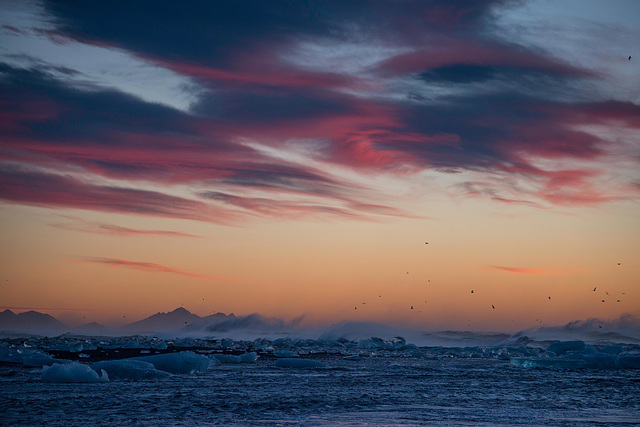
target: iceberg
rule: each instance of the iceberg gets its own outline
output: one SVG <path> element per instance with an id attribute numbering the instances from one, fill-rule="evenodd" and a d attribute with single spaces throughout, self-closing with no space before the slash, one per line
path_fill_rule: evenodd
<path id="1" fill-rule="evenodd" d="M 246 363 L 256 363 L 259 356 L 254 352 L 249 352 L 241 355 L 240 354 L 241 362 Z"/>
<path id="2" fill-rule="evenodd" d="M 0 343 L 0 363 L 6 363 L 21 364 L 23 360 L 21 355 L 16 348 L 10 347 L 4 343 Z"/>
<path id="3" fill-rule="evenodd" d="M 298 353 L 288 350 L 278 350 L 273 353 L 273 355 L 277 358 L 291 358 L 298 357 Z"/>
<path id="4" fill-rule="evenodd" d="M 22 359 L 22 363 L 27 366 L 35 367 L 50 366 L 56 363 L 61 364 L 66 363 L 66 360 L 56 359 L 43 352 L 39 350 L 27 349 L 19 349 L 18 352 Z"/>
<path id="5" fill-rule="evenodd" d="M 111 379 L 123 379 L 138 380 L 164 378 L 170 375 L 168 372 L 156 369 L 154 365 L 150 363 L 138 360 L 126 359 L 114 360 L 95 362 L 92 366 L 96 372 L 105 371 Z"/>
<path id="6" fill-rule="evenodd" d="M 251 353 L 246 353 L 239 355 L 213 354 L 214 360 L 216 360 L 220 363 L 255 363 L 259 356 L 254 352 L 249 352 Z"/>
<path id="7" fill-rule="evenodd" d="M 553 358 L 514 358 L 510 360 L 512 365 L 525 368 L 535 368 L 558 369 L 580 369 L 585 368 L 586 364 L 584 360 L 575 359 Z"/>
<path id="8" fill-rule="evenodd" d="M 551 352 L 558 356 L 563 355 L 569 351 L 580 351 L 585 349 L 586 345 L 583 341 L 562 341 L 551 344 L 547 349 L 546 352 Z"/>
<path id="9" fill-rule="evenodd" d="M 316 368 L 325 367 L 325 364 L 319 361 L 315 360 L 307 359 L 287 358 L 276 359 L 275 366 L 283 368 Z"/>
<path id="10" fill-rule="evenodd" d="M 640 369 L 640 353 L 620 353 L 617 359 L 618 367 L 622 368 L 633 369 Z"/>
<path id="11" fill-rule="evenodd" d="M 133 358 L 131 359 L 150 363 L 157 369 L 175 374 L 189 374 L 205 372 L 208 368 L 210 361 L 206 356 L 200 355 L 190 351 L 186 351 L 184 352 L 163 354 Z"/>
<path id="12" fill-rule="evenodd" d="M 108 375 L 103 369 L 100 375 L 90 367 L 87 365 L 76 362 L 61 365 L 56 363 L 51 366 L 44 366 L 42 371 L 41 378 L 43 382 L 62 383 L 75 383 L 98 382 L 105 382 L 109 381 Z"/>

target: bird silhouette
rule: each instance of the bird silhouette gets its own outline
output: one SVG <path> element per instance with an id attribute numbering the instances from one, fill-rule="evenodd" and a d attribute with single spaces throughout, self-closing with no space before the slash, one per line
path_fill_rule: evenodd
<path id="1" fill-rule="evenodd" d="M 630 56 L 629 55 L 628 60 L 631 61 L 632 56 Z"/>
<path id="2" fill-rule="evenodd" d="M 424 243 L 428 245 L 430 243 L 426 242 Z"/>
<path id="3" fill-rule="evenodd" d="M 595 292 L 597 288 L 598 287 L 594 287 L 593 291 Z"/>
<path id="4" fill-rule="evenodd" d="M 414 308 L 412 304 L 411 309 L 412 311 Z"/>
<path id="5" fill-rule="evenodd" d="M 472 295 L 474 292 L 474 290 L 471 290 Z"/>
<path id="6" fill-rule="evenodd" d="M 604 299 L 600 301 L 603 303 L 606 301 Z"/>
<path id="7" fill-rule="evenodd" d="M 549 295 L 548 299 L 550 300 L 551 298 Z"/>
<path id="8" fill-rule="evenodd" d="M 492 303 L 492 309 L 495 309 L 495 307 Z"/>

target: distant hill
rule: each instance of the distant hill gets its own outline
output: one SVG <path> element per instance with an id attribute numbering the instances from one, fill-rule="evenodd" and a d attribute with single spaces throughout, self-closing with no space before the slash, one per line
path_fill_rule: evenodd
<path id="1" fill-rule="evenodd" d="M 29 311 L 17 314 L 8 309 L 0 313 L 0 331 L 8 333 L 24 333 L 42 335 L 57 335 L 68 331 L 69 327 L 52 316 L 35 311 Z"/>
<path id="2" fill-rule="evenodd" d="M 120 331 L 131 333 L 145 333 L 163 331 L 177 330 L 201 319 L 198 315 L 192 313 L 181 307 L 167 313 L 161 312 L 139 321 L 128 324 L 122 327 Z"/>

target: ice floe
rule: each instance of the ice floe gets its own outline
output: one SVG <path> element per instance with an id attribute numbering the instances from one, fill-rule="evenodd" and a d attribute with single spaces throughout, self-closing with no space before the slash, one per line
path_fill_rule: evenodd
<path id="1" fill-rule="evenodd" d="M 44 366 L 42 371 L 41 378 L 43 382 L 62 383 L 76 383 L 99 382 L 105 382 L 109 381 L 109 375 L 103 370 L 101 370 L 100 374 L 87 365 L 76 362 L 65 364 L 58 364 L 56 363 L 51 366 Z"/>
<path id="2" fill-rule="evenodd" d="M 183 352 L 162 354 L 138 357 L 134 359 L 152 364 L 156 369 L 175 374 L 189 374 L 205 372 L 208 368 L 210 361 L 210 359 L 205 356 L 189 351 Z"/>
<path id="3" fill-rule="evenodd" d="M 164 378 L 170 375 L 171 373 L 156 369 L 153 364 L 140 360 L 123 359 L 119 360 L 111 360 L 95 362 L 92 366 L 95 372 L 106 371 L 110 379 L 120 379 L 139 380 Z"/>

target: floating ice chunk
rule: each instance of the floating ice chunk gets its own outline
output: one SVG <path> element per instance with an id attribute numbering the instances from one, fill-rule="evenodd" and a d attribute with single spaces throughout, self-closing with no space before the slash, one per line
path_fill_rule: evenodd
<path id="1" fill-rule="evenodd" d="M 16 363 L 18 364 L 23 362 L 22 356 L 17 349 L 9 347 L 9 346 L 3 343 L 0 343 L 0 362 L 7 363 Z"/>
<path id="2" fill-rule="evenodd" d="M 241 361 L 244 363 L 256 363 L 256 362 L 259 357 L 256 352 L 250 352 L 240 355 Z"/>
<path id="3" fill-rule="evenodd" d="M 100 375 L 90 367 L 80 363 L 75 362 L 67 364 L 54 364 L 51 366 L 44 366 L 41 376 L 42 382 L 67 383 L 105 382 L 109 381 L 108 375 L 103 369 Z"/>
<path id="4" fill-rule="evenodd" d="M 622 368 L 631 369 L 640 369 L 640 353 L 620 353 L 617 359 L 618 367 Z"/>
<path id="5" fill-rule="evenodd" d="M 95 371 L 106 371 L 111 379 L 129 379 L 136 380 L 149 379 L 164 378 L 170 375 L 168 372 L 156 369 L 153 364 L 139 360 L 125 359 L 113 360 L 96 362 L 92 366 Z"/>
<path id="6" fill-rule="evenodd" d="M 363 348 L 384 348 L 386 345 L 385 341 L 380 338 L 376 337 L 372 337 L 368 339 L 361 339 L 358 343 L 358 347 Z"/>
<path id="7" fill-rule="evenodd" d="M 623 347 L 620 345 L 613 345 L 609 344 L 599 349 L 600 352 L 610 354 L 616 355 L 620 354 L 623 350 Z"/>
<path id="8" fill-rule="evenodd" d="M 324 367 L 325 364 L 317 360 L 307 359 L 287 358 L 276 359 L 275 366 L 285 368 L 315 368 Z"/>
<path id="9" fill-rule="evenodd" d="M 585 349 L 586 345 L 583 341 L 562 341 L 551 344 L 547 349 L 546 352 L 551 352 L 559 356 L 563 355 L 569 351 L 581 351 Z"/>
<path id="10" fill-rule="evenodd" d="M 258 357 L 257 353 L 253 352 L 245 353 L 241 355 L 213 354 L 214 359 L 221 363 L 254 363 L 257 361 Z"/>
<path id="11" fill-rule="evenodd" d="M 398 337 L 395 337 L 390 340 L 392 345 L 397 348 L 403 347 L 406 343 L 406 341 L 404 337 Z"/>
<path id="12" fill-rule="evenodd" d="M 126 340 L 120 347 L 120 348 L 133 349 L 138 349 L 143 348 L 142 346 L 137 340 L 133 339 L 131 340 Z"/>
<path id="13" fill-rule="evenodd" d="M 156 369 L 176 374 L 189 374 L 201 372 L 205 372 L 207 369 L 210 361 L 207 357 L 188 351 L 186 352 L 163 354 L 132 358 L 135 360 L 139 360 L 153 364 Z"/>
<path id="14" fill-rule="evenodd" d="M 22 359 L 22 363 L 27 366 L 35 367 L 50 366 L 56 363 L 62 364 L 67 362 L 64 360 L 56 359 L 43 352 L 38 350 L 28 349 L 19 349 L 18 352 Z"/>
<path id="15" fill-rule="evenodd" d="M 592 369 L 612 369 L 616 368 L 617 364 L 617 357 L 614 355 L 603 353 L 592 353 L 590 354 L 583 354 L 581 358 L 579 358 L 585 362 L 585 368 Z"/>
<path id="16" fill-rule="evenodd" d="M 158 341 L 160 342 L 156 342 L 151 345 L 151 348 L 158 350 L 163 350 L 167 349 L 167 344 L 163 341 Z"/>
<path id="17" fill-rule="evenodd" d="M 581 369 L 586 366 L 586 362 L 583 360 L 575 359 L 553 358 L 511 358 L 511 365 L 527 368 L 536 368 L 559 369 Z"/>
<path id="18" fill-rule="evenodd" d="M 221 363 L 225 363 L 238 364 L 242 362 L 241 357 L 236 355 L 218 354 L 213 354 L 213 356 L 217 361 Z"/>
<path id="19" fill-rule="evenodd" d="M 225 338 L 220 341 L 220 346 L 223 348 L 232 348 L 234 345 L 232 340 L 228 338 Z"/>
<path id="20" fill-rule="evenodd" d="M 569 351 L 566 356 L 558 357 L 524 358 L 515 358 L 511 359 L 512 365 L 528 368 L 532 367 L 554 369 L 613 369 L 619 366 L 618 359 L 615 355 L 598 352 L 589 352 Z"/>
<path id="21" fill-rule="evenodd" d="M 273 353 L 274 357 L 281 358 L 291 358 L 298 357 L 298 353 L 288 350 L 278 350 Z"/>
<path id="22" fill-rule="evenodd" d="M 74 341 L 69 342 L 65 341 L 63 341 L 51 348 L 53 350 L 59 350 L 73 352 L 79 352 L 83 351 L 84 347 L 82 342 Z"/>

